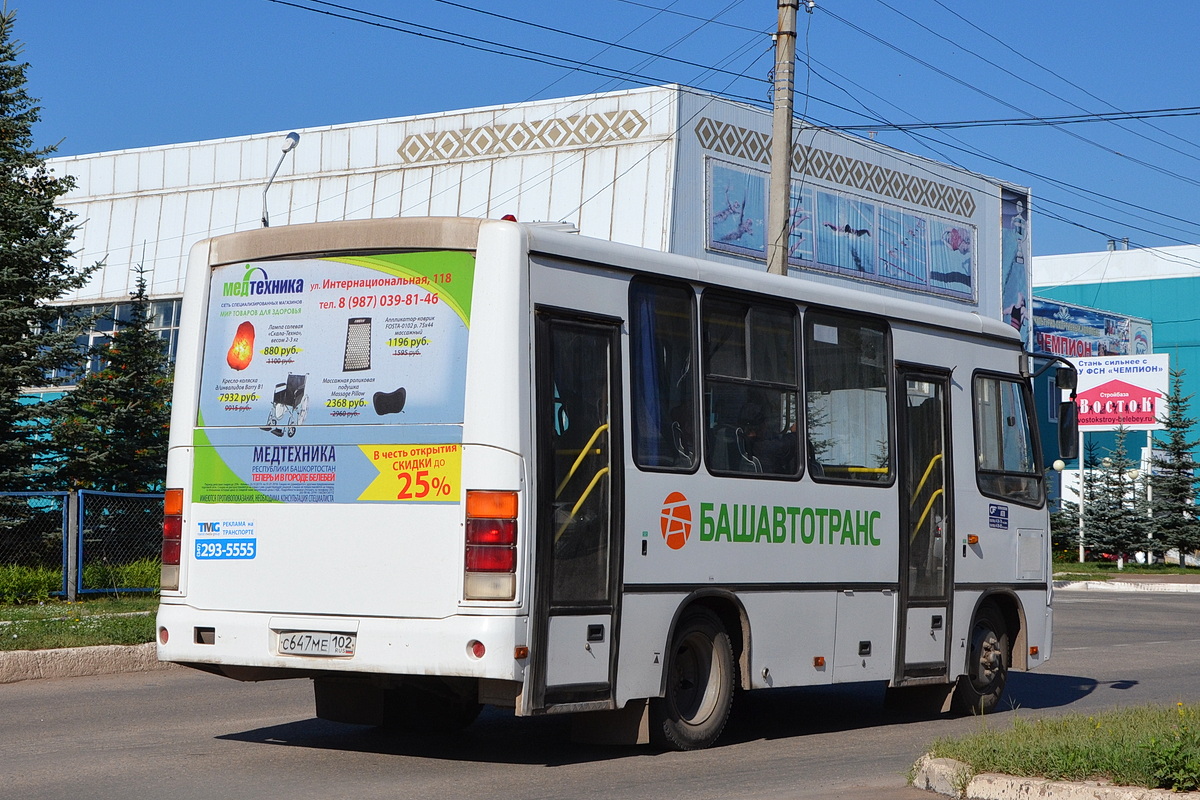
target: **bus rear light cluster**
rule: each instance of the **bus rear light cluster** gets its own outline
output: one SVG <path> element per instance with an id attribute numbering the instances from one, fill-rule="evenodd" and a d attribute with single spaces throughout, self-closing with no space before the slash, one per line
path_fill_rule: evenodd
<path id="1" fill-rule="evenodd" d="M 465 547 L 464 560 L 464 597 L 473 600 L 511 600 L 515 598 L 517 553 L 517 526 L 518 496 L 516 492 L 469 490 L 466 495 Z"/>
<path id="2" fill-rule="evenodd" d="M 181 554 L 183 497 L 182 489 L 167 489 L 164 498 L 164 508 L 161 569 L 160 576 L 160 588 L 166 590 L 177 590 L 179 586 L 179 578 Z"/>

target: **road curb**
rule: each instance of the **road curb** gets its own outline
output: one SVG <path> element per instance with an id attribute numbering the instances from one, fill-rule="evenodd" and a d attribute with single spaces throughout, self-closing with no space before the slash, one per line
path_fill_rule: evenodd
<path id="1" fill-rule="evenodd" d="M 6 651 L 0 653 L 0 685 L 33 679 L 80 677 L 129 672 L 146 672 L 177 668 L 174 664 L 158 662 L 155 643 L 139 645 L 94 646 L 58 649 Z"/>
<path id="2" fill-rule="evenodd" d="M 1118 592 L 1160 592 L 1191 593 L 1200 592 L 1200 584 L 1194 583 L 1167 583 L 1120 581 L 1053 581 L 1053 590 L 1078 591 Z"/>
<path id="3" fill-rule="evenodd" d="M 935 758 L 925 755 L 914 764 L 913 787 L 964 800 L 1029 800 L 1033 798 L 1051 798 L 1055 800 L 1164 800 L 1178 795 L 1168 790 L 1121 786 L 1098 782 L 1051 781 L 1046 779 L 1017 777 L 987 773 L 972 776 L 970 766 L 951 759 Z"/>

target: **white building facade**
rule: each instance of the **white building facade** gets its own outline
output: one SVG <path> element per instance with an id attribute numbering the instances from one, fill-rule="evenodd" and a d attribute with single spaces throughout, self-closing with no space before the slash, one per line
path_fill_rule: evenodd
<path id="1" fill-rule="evenodd" d="M 265 199 L 271 225 L 401 216 L 458 216 L 571 222 L 585 235 L 765 269 L 765 224 L 771 113 L 674 85 L 570 98 L 300 130 L 300 144 L 284 158 Z M 791 275 L 820 282 L 853 282 L 872 292 L 912 298 L 1008 320 L 1031 337 L 1025 303 L 1030 296 L 1028 190 L 836 132 L 803 127 L 795 132 L 792 160 Z M 283 131 L 209 141 L 50 159 L 52 170 L 76 177 L 77 186 L 60 204 L 77 215 L 76 259 L 83 264 L 104 263 L 87 285 L 61 301 L 72 306 L 127 302 L 140 264 L 145 268 L 161 334 L 171 342 L 189 248 L 202 238 L 262 226 L 265 184 L 282 156 Z"/>

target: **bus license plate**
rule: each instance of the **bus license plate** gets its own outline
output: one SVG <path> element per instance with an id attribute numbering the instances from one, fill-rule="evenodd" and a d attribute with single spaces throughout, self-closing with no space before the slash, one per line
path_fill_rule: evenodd
<path id="1" fill-rule="evenodd" d="M 356 641 L 356 634 L 307 631 L 291 631 L 279 633 L 278 649 L 279 655 L 314 656 L 354 656 Z"/>

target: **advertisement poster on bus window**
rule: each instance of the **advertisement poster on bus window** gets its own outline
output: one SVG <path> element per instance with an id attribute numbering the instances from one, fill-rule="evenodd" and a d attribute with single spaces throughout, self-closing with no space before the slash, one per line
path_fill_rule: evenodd
<path id="1" fill-rule="evenodd" d="M 197 425 L 193 501 L 215 503 L 276 502 L 453 502 L 458 500 L 467 349 L 475 260 L 469 253 L 447 251 L 241 263 L 214 268 L 211 275 Z"/>
<path id="2" fill-rule="evenodd" d="M 1071 359 L 1078 371 L 1077 397 L 1079 428 L 1090 430 L 1109 430 L 1121 427 L 1132 430 L 1162 429 L 1161 419 L 1166 413 L 1165 399 L 1169 391 L 1169 357 L 1165 354 L 1142 355 Z"/>

